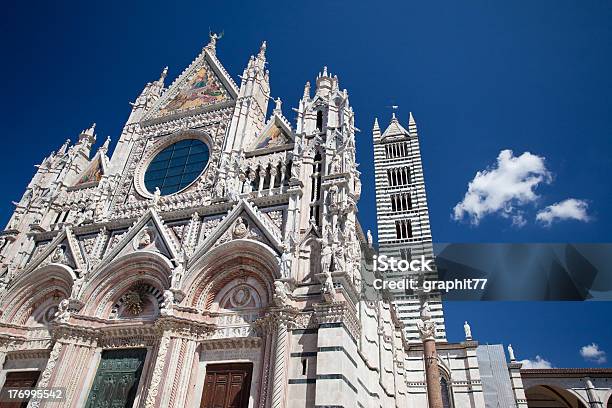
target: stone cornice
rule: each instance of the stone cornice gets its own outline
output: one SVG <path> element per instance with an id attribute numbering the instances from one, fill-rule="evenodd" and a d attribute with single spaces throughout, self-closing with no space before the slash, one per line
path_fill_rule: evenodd
<path id="1" fill-rule="evenodd" d="M 352 336 L 356 339 L 360 338 L 361 328 L 360 323 L 357 317 L 357 312 L 353 305 L 347 302 L 339 301 L 337 302 L 323 303 L 315 304 L 314 306 L 316 323 L 320 324 L 341 323 L 348 329 Z"/>
<path id="2" fill-rule="evenodd" d="M 535 377 L 540 378 L 558 378 L 579 377 L 583 377 L 587 376 L 592 377 L 597 377 L 604 378 L 602 377 L 612 378 L 612 368 L 553 368 L 551 369 L 521 369 L 520 372 L 522 378 L 531 378 Z"/>

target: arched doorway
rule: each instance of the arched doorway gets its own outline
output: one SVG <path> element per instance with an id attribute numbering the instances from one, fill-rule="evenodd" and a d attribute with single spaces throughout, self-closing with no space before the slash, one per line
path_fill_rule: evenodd
<path id="1" fill-rule="evenodd" d="M 569 391 L 552 385 L 541 384 L 528 388 L 525 392 L 527 399 L 528 407 L 532 408 L 588 408 L 576 395 Z"/>

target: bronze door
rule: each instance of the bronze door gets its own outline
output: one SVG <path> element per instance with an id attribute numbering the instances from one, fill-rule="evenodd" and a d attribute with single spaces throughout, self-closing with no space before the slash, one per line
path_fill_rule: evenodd
<path id="1" fill-rule="evenodd" d="M 10 388 L 34 388 L 40 375 L 40 371 L 24 371 L 22 372 L 11 372 L 7 373 L 4 385 L 3 390 Z M 0 402 L 0 408 L 26 408 L 29 402 L 27 401 L 4 402 Z"/>
<path id="2" fill-rule="evenodd" d="M 103 351 L 101 359 L 86 406 L 88 408 L 131 408 L 135 399 L 138 385 L 146 356 L 147 349 L 119 349 L 117 350 L 109 350 Z"/>
<path id="3" fill-rule="evenodd" d="M 251 363 L 235 363 L 231 364 L 214 364 L 206 366 L 206 375 L 202 400 L 200 408 L 248 408 L 252 371 L 253 367 Z"/>

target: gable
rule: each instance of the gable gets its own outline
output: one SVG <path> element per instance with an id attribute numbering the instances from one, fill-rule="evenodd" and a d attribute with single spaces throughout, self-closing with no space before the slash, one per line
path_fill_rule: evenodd
<path id="1" fill-rule="evenodd" d="M 99 182 L 104 172 L 103 171 L 102 163 L 100 155 L 98 155 L 84 172 L 80 176 L 75 186 L 97 182 Z"/>
<path id="2" fill-rule="evenodd" d="M 290 137 L 274 120 L 269 127 L 268 125 L 262 132 L 255 140 L 252 147 L 254 149 L 259 149 L 275 147 L 293 143 Z"/>
<path id="3" fill-rule="evenodd" d="M 152 116 L 159 117 L 174 114 L 178 114 L 232 100 L 232 94 L 207 60 L 204 53 L 176 82 L 166 93 L 162 98 L 158 109 Z"/>
<path id="4" fill-rule="evenodd" d="M 141 218 L 128 229 L 118 230 L 111 234 L 106 249 L 102 258 L 93 269 L 92 275 L 94 275 L 116 258 L 131 253 L 139 251 L 155 252 L 165 256 L 167 259 L 175 259 L 178 255 L 177 244 L 169 233 L 167 228 L 155 210 L 151 207 Z"/>
<path id="5" fill-rule="evenodd" d="M 280 230 L 267 215 L 265 216 L 244 199 L 240 199 L 237 205 L 232 208 L 227 215 L 221 219 L 217 219 L 209 231 L 205 235 L 201 235 L 202 240 L 199 245 L 190 261 L 191 264 L 204 255 L 210 249 L 235 239 L 246 239 L 260 241 L 280 253 L 282 252 L 282 234 Z"/>

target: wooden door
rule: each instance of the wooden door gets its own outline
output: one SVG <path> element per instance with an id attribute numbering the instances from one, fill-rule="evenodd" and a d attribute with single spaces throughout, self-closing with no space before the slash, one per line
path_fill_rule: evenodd
<path id="1" fill-rule="evenodd" d="M 5 382 L 3 388 L 3 390 L 10 388 L 34 388 L 40 375 L 40 371 L 25 371 L 21 372 L 11 372 L 7 373 Z M 25 401 L 5 402 L 0 402 L 0 408 L 25 408 L 28 404 L 29 399 Z M 5 396 L 3 391 L 3 398 Z"/>
<path id="2" fill-rule="evenodd" d="M 135 399 L 140 378 L 146 355 L 146 349 L 119 349 L 117 350 L 109 350 L 103 351 L 100 363 L 94 379 L 92 388 L 89 394 L 86 408 L 96 408 L 100 407 L 109 408 L 131 408 Z"/>
<path id="3" fill-rule="evenodd" d="M 252 371 L 253 367 L 251 363 L 234 363 L 232 364 L 214 364 L 206 366 L 206 375 L 202 400 L 200 408 L 248 408 Z"/>

